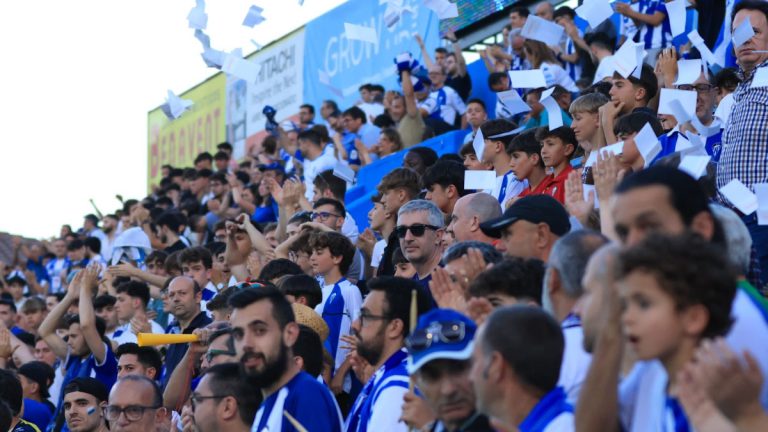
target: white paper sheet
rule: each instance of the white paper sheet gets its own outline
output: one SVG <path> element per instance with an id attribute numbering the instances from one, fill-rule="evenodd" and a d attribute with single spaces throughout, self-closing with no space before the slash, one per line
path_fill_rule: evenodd
<path id="1" fill-rule="evenodd" d="M 227 54 L 222 65 L 222 71 L 228 74 L 249 82 L 255 82 L 259 72 L 259 65 L 253 62 L 243 59 L 241 53 L 236 50 L 231 53 Z"/>
<path id="2" fill-rule="evenodd" d="M 576 14 L 588 22 L 590 27 L 594 29 L 612 16 L 614 12 L 610 2 L 602 0 L 587 0 L 580 6 L 575 9 Z"/>
<path id="3" fill-rule="evenodd" d="M 636 146 L 644 161 L 644 166 L 647 168 L 654 159 L 662 150 L 661 145 L 650 124 L 648 122 L 634 138 Z"/>
<path id="4" fill-rule="evenodd" d="M 698 179 L 706 173 L 706 169 L 711 157 L 708 155 L 704 156 L 700 155 L 685 155 L 682 159 L 678 167 L 679 170 L 686 172 L 696 179 Z"/>
<path id="5" fill-rule="evenodd" d="M 458 17 L 458 11 L 457 4 L 451 2 L 447 0 L 424 0 L 424 6 L 434 11 L 440 20 L 448 19 Z"/>
<path id="6" fill-rule="evenodd" d="M 545 107 L 548 115 L 548 125 L 550 131 L 563 126 L 563 121 L 560 107 L 555 99 L 551 96 L 554 90 L 554 87 L 543 92 L 542 94 L 540 103 Z"/>
<path id="7" fill-rule="evenodd" d="M 727 184 L 719 189 L 720 193 L 734 206 L 741 212 L 746 215 L 750 215 L 758 209 L 758 200 L 755 194 L 741 182 L 737 179 L 733 179 Z"/>
<path id="8" fill-rule="evenodd" d="M 507 109 L 513 116 L 519 113 L 526 112 L 531 110 L 530 106 L 525 103 L 519 95 L 516 90 L 509 90 L 507 91 L 496 93 L 499 100 Z"/>
<path id="9" fill-rule="evenodd" d="M 665 7 L 667 11 L 672 36 L 675 37 L 685 32 L 687 14 L 686 13 L 686 6 L 687 0 L 673 0 L 673 1 L 665 3 Z"/>
<path id="10" fill-rule="evenodd" d="M 196 6 L 191 9 L 187 17 L 188 23 L 189 28 L 192 28 L 202 30 L 206 29 L 208 16 L 205 12 L 205 4 L 203 0 L 196 0 Z"/>
<path id="11" fill-rule="evenodd" d="M 684 111 L 688 116 L 695 115 L 696 111 L 696 101 L 697 95 L 696 91 L 689 91 L 674 89 L 662 88 L 660 95 L 658 113 L 663 114 L 676 115 L 675 109 L 671 105 L 673 101 L 678 101 Z"/>
<path id="12" fill-rule="evenodd" d="M 512 89 L 529 88 L 541 88 L 546 87 L 546 80 L 542 70 L 540 69 L 536 69 L 532 70 L 510 71 L 508 73 L 510 79 Z"/>
<path id="13" fill-rule="evenodd" d="M 496 184 L 496 175 L 495 171 L 489 170 L 465 170 L 464 185 L 464 190 L 484 190 L 493 189 Z"/>
<path id="14" fill-rule="evenodd" d="M 167 96 L 166 103 L 161 106 L 161 109 L 167 117 L 171 120 L 178 118 L 185 112 L 193 106 L 193 102 L 189 100 L 182 99 L 176 95 L 171 91 L 171 90 L 167 90 Z"/>
<path id="15" fill-rule="evenodd" d="M 693 30 L 688 34 L 688 38 L 691 42 L 698 50 L 700 53 L 702 58 L 710 65 L 716 65 L 723 66 L 720 62 L 712 52 L 706 45 L 703 39 L 700 35 L 697 30 Z"/>
<path id="16" fill-rule="evenodd" d="M 529 15 L 521 32 L 521 36 L 525 38 L 539 41 L 552 46 L 559 45 L 565 28 L 557 24 L 534 15 Z"/>
<path id="17" fill-rule="evenodd" d="M 628 39 L 616 52 L 613 57 L 613 62 L 615 71 L 625 78 L 629 77 L 641 64 L 638 60 L 639 52 L 642 52 L 642 44 L 638 44 Z"/>
<path id="18" fill-rule="evenodd" d="M 334 167 L 333 172 L 334 176 L 343 180 L 349 183 L 354 183 L 355 177 L 355 171 L 346 163 L 339 161 L 338 160 Z"/>
<path id="19" fill-rule="evenodd" d="M 757 216 L 758 218 L 758 225 L 768 225 L 768 183 L 762 183 L 760 184 L 756 184 L 753 186 L 758 202 Z"/>
<path id="20" fill-rule="evenodd" d="M 352 24 L 350 23 L 344 23 L 345 33 L 347 39 L 352 40 L 356 40 L 369 43 L 376 44 L 378 41 L 378 37 L 375 28 Z"/>
<path id="21" fill-rule="evenodd" d="M 476 156 L 479 161 L 482 161 L 483 154 L 485 145 L 484 140 L 483 134 L 481 129 L 478 129 L 473 140 L 473 148 L 475 152 Z"/>
<path id="22" fill-rule="evenodd" d="M 677 79 L 674 83 L 674 85 L 692 85 L 699 77 L 702 73 L 702 63 L 701 59 L 692 59 L 690 60 L 678 60 L 677 64 L 678 68 L 678 72 Z"/>
<path id="23" fill-rule="evenodd" d="M 610 153 L 612 153 L 617 156 L 621 155 L 623 153 L 624 143 L 623 141 L 619 141 L 619 142 L 606 146 L 600 149 L 600 153 L 605 157 Z"/>
<path id="24" fill-rule="evenodd" d="M 255 5 L 251 5 L 243 21 L 242 25 L 253 28 L 255 26 L 266 20 L 261 14 L 264 10 L 262 8 Z"/>
<path id="25" fill-rule="evenodd" d="M 755 35 L 749 16 L 733 31 L 732 40 L 734 49 L 738 48 Z"/>

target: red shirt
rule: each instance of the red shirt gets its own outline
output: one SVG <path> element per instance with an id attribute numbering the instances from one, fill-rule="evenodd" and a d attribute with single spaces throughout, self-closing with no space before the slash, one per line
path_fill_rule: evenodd
<path id="1" fill-rule="evenodd" d="M 522 197 L 532 195 L 540 195 L 545 194 L 547 189 L 551 184 L 553 180 L 552 175 L 548 176 L 545 176 L 539 184 L 534 188 L 532 188 L 529 186 L 522 191 L 517 197 Z"/>
<path id="2" fill-rule="evenodd" d="M 550 195 L 562 204 L 564 205 L 565 201 L 565 183 L 570 172 L 574 171 L 572 167 L 569 163 L 564 170 L 558 175 L 553 174 L 547 178 L 551 179 L 544 192 L 545 193 Z"/>

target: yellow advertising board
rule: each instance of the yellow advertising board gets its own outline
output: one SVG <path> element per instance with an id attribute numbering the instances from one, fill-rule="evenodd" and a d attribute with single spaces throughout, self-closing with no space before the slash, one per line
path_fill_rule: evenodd
<path id="1" fill-rule="evenodd" d="M 148 113 L 148 187 L 150 191 L 161 180 L 161 167 L 166 164 L 176 167 L 191 167 L 196 156 L 203 151 L 215 153 L 216 145 L 226 140 L 225 97 L 226 77 L 222 72 L 217 74 L 195 87 L 179 95 L 183 99 L 191 100 L 195 104 L 179 118 L 172 121 L 167 118 L 159 107 Z"/>

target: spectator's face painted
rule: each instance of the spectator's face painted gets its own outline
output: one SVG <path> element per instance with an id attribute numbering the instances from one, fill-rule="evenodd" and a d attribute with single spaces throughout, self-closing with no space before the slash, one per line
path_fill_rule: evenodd
<path id="1" fill-rule="evenodd" d="M 35 360 L 43 362 L 48 364 L 53 367 L 57 359 L 55 354 L 52 351 L 47 343 L 43 340 L 38 340 L 35 345 L 34 350 L 34 356 Z"/>
<path id="2" fill-rule="evenodd" d="M 288 350 L 295 342 L 299 330 L 294 323 L 287 324 L 282 330 L 272 314 L 272 303 L 268 300 L 261 300 L 253 303 L 241 309 L 234 309 L 230 320 L 237 353 L 240 359 L 241 368 L 251 383 L 263 388 L 271 386 L 279 380 L 288 366 Z"/>
<path id="3" fill-rule="evenodd" d="M 626 192 L 613 196 L 611 207 L 616 232 L 623 246 L 631 247 L 641 241 L 651 232 L 660 232 L 665 234 L 674 235 L 682 234 L 686 227 L 676 209 L 672 206 L 670 192 L 664 185 L 652 185 L 643 187 L 638 187 Z"/>
<path id="4" fill-rule="evenodd" d="M 102 409 L 103 403 L 100 405 L 94 396 L 83 392 L 70 392 L 65 395 L 63 401 L 63 409 L 66 422 L 70 431 L 75 432 L 80 432 L 93 431 L 97 430 L 102 422 Z"/>
<path id="5" fill-rule="evenodd" d="M 440 359 L 431 361 L 422 367 L 417 374 L 418 388 L 441 422 L 450 425 L 460 426 L 475 410 L 475 397 L 472 383 L 469 378 L 470 361 Z"/>

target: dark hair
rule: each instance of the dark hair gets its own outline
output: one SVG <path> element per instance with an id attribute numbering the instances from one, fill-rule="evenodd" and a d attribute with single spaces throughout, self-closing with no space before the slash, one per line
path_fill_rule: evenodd
<path id="1" fill-rule="evenodd" d="M 160 227 L 166 226 L 175 233 L 178 233 L 181 226 L 182 222 L 180 214 L 174 211 L 167 211 L 162 214 L 155 220 L 155 224 Z"/>
<path id="2" fill-rule="evenodd" d="M 270 302 L 272 306 L 272 316 L 278 323 L 281 330 L 285 328 L 290 323 L 295 321 L 295 317 L 291 305 L 280 291 L 271 285 L 258 288 L 246 288 L 239 291 L 229 298 L 229 305 L 234 309 L 242 309 L 254 303 L 266 300 Z"/>
<path id="3" fill-rule="evenodd" d="M 331 107 L 333 112 L 338 112 L 339 110 L 338 104 L 333 100 L 327 99 L 325 100 L 323 100 L 322 104 L 327 105 Z"/>
<path id="4" fill-rule="evenodd" d="M 228 300 L 231 295 L 237 290 L 236 286 L 230 286 L 219 291 L 212 299 L 208 301 L 206 305 L 206 309 L 211 312 L 214 311 L 229 309 Z"/>
<path id="5" fill-rule="evenodd" d="M 92 253 L 99 254 L 101 253 L 101 241 L 96 237 L 86 237 L 83 241 L 83 242 L 87 249 L 91 251 Z"/>
<path id="6" fill-rule="evenodd" d="M 584 38 L 587 45 L 595 45 L 600 48 L 608 50 L 613 52 L 616 44 L 614 38 L 610 37 L 607 33 L 603 32 L 596 32 L 594 33 L 587 33 Z"/>
<path id="7" fill-rule="evenodd" d="M 731 17 L 731 27 L 735 17 L 738 12 L 742 10 L 747 10 L 758 11 L 764 14 L 768 21 L 768 4 L 761 0 L 742 0 L 735 5 L 732 10 Z"/>
<path id="8" fill-rule="evenodd" d="M 95 326 L 100 337 L 103 339 L 106 331 L 106 324 L 105 320 L 98 316 L 95 316 Z M 71 314 L 73 315 L 65 316 L 64 320 L 66 326 L 68 329 L 71 325 L 76 324 L 80 325 L 80 317 L 76 314 Z"/>
<path id="9" fill-rule="evenodd" d="M 131 354 L 136 355 L 138 362 L 145 368 L 154 368 L 156 372 L 155 378 L 159 378 L 163 364 L 160 353 L 154 348 L 150 346 L 140 346 L 135 343 L 124 343 L 118 346 L 114 356 L 118 359 L 125 354 Z"/>
<path id="10" fill-rule="evenodd" d="M 22 387 L 20 381 L 16 376 L 16 375 L 8 370 L 0 369 L 0 400 L 4 400 L 8 405 L 14 417 L 19 415 L 22 407 L 23 395 Z"/>
<path id="11" fill-rule="evenodd" d="M 610 100 L 610 91 L 613 83 L 606 81 L 600 81 L 593 84 L 581 93 L 582 96 L 587 94 L 594 93 L 599 93 L 605 96 Z"/>
<path id="12" fill-rule="evenodd" d="M 299 133 L 297 139 L 301 141 L 307 141 L 313 144 L 318 147 L 322 147 L 323 143 L 319 134 L 313 130 L 306 130 Z"/>
<path id="13" fill-rule="evenodd" d="M 300 109 L 303 108 L 307 109 L 310 113 L 314 115 L 315 113 L 315 109 L 313 105 L 305 103 L 305 104 L 300 105 Z"/>
<path id="14" fill-rule="evenodd" d="M 528 17 L 530 13 L 529 9 L 523 6 L 515 6 L 510 9 L 510 14 L 515 13 L 516 13 L 521 16 L 521 17 L 526 18 Z"/>
<path id="15" fill-rule="evenodd" d="M 649 102 L 654 97 L 658 91 L 658 81 L 652 67 L 646 63 L 642 63 L 641 70 L 640 79 L 637 79 L 634 75 L 629 75 L 626 79 L 634 85 L 640 86 L 646 90 L 645 103 Z M 618 72 L 614 72 L 614 76 L 618 74 Z"/>
<path id="16" fill-rule="evenodd" d="M 554 11 L 553 16 L 553 20 L 555 20 L 556 21 L 558 17 L 564 16 L 571 17 L 569 18 L 574 19 L 576 15 L 575 11 L 571 8 L 567 6 L 562 6 L 560 7 Z"/>
<path id="17" fill-rule="evenodd" d="M 287 259 L 281 258 L 279 259 L 275 259 L 270 261 L 264 266 L 259 274 L 259 279 L 271 281 L 277 278 L 279 278 L 285 275 L 294 275 L 303 274 L 301 267 L 297 264 Z"/>
<path id="18" fill-rule="evenodd" d="M 203 266 L 207 270 L 212 268 L 212 254 L 204 247 L 199 246 L 195 247 L 183 249 L 178 256 L 178 261 L 180 266 L 197 262 L 202 262 Z"/>
<path id="19" fill-rule="evenodd" d="M 408 149 L 408 153 L 413 153 L 419 156 L 422 160 L 426 168 L 430 167 L 436 163 L 438 158 L 437 153 L 432 149 L 428 147 L 412 147 Z"/>
<path id="20" fill-rule="evenodd" d="M 638 133 L 646 124 L 650 124 L 656 136 L 660 136 L 664 131 L 661 124 L 657 118 L 645 112 L 637 111 L 622 116 L 617 119 L 614 125 L 614 135 Z"/>
<path id="21" fill-rule="evenodd" d="M 543 169 L 545 165 L 540 153 L 542 147 L 536 137 L 536 129 L 529 129 L 514 138 L 506 148 L 507 153 L 511 155 L 514 152 L 523 152 L 529 156 L 538 154 L 539 160 L 538 166 Z"/>
<path id="22" fill-rule="evenodd" d="M 165 260 L 164 265 L 165 270 L 168 274 L 181 273 L 181 267 L 179 263 L 179 258 L 181 251 L 179 250 L 168 254 Z"/>
<path id="23" fill-rule="evenodd" d="M 714 85 L 720 88 L 733 92 L 741 81 L 734 68 L 723 68 L 714 76 L 713 80 Z"/>
<path id="24" fill-rule="evenodd" d="M 45 302 L 41 297 L 31 296 L 26 299 L 19 310 L 23 313 L 32 313 L 42 311 L 46 311 L 47 307 Z"/>
<path id="25" fill-rule="evenodd" d="M 212 258 L 225 252 L 226 248 L 226 243 L 218 241 L 208 242 L 204 247 L 210 252 Z"/>
<path id="26" fill-rule="evenodd" d="M 409 262 L 405 257 L 399 245 L 399 243 L 397 243 L 393 249 L 392 251 L 391 260 L 393 266 L 403 263 L 409 263 Z"/>
<path id="27" fill-rule="evenodd" d="M 316 175 L 313 181 L 313 185 L 320 191 L 330 190 L 333 197 L 339 200 L 343 200 L 345 196 L 347 188 L 346 181 L 334 175 L 332 170 L 326 170 Z"/>
<path id="28" fill-rule="evenodd" d="M 502 84 L 504 79 L 508 79 L 508 75 L 506 73 L 502 72 L 493 72 L 489 75 L 488 80 L 488 84 L 489 88 L 491 88 L 496 85 L 501 84 Z"/>
<path id="29" fill-rule="evenodd" d="M 226 396 L 232 396 L 236 401 L 238 408 L 238 412 L 240 419 L 244 424 L 248 425 L 252 424 L 258 409 L 263 399 L 262 395 L 260 391 L 254 391 L 247 381 L 242 379 L 240 369 L 238 363 L 225 363 L 212 366 L 205 371 L 205 376 L 209 376 L 208 382 L 213 394 L 223 397 Z"/>
<path id="30" fill-rule="evenodd" d="M 311 212 L 305 211 L 301 211 L 294 214 L 294 215 L 289 218 L 288 223 L 289 224 L 295 223 L 300 224 L 311 221 Z"/>
<path id="31" fill-rule="evenodd" d="M 299 323 L 299 335 L 293 347 L 293 354 L 302 358 L 304 365 L 304 370 L 313 377 L 317 377 L 322 373 L 323 365 L 323 356 L 324 350 L 322 342 L 319 335 L 309 327 Z"/>
<path id="32" fill-rule="evenodd" d="M 4 400 L 0 400 L 0 430 L 5 431 L 9 430 L 13 420 L 14 415 L 13 415 L 9 406 Z"/>
<path id="33" fill-rule="evenodd" d="M 274 154 L 276 151 L 278 143 L 275 137 L 271 135 L 267 135 L 262 141 L 261 146 L 265 153 L 270 154 Z"/>
<path id="34" fill-rule="evenodd" d="M 541 305 L 542 289 L 545 270 L 545 266 L 542 261 L 534 259 L 524 259 L 515 257 L 505 259 L 477 275 L 475 279 L 470 282 L 468 293 L 474 297 L 487 297 L 493 294 L 497 293 L 512 297 L 520 301 L 533 301 Z"/>
<path id="35" fill-rule="evenodd" d="M 541 127 L 536 129 L 536 139 L 541 142 L 545 139 L 550 138 L 559 138 L 565 148 L 569 143 L 572 145 L 574 150 L 567 156 L 570 160 L 578 146 L 578 142 L 575 136 L 573 129 L 567 126 L 563 126 L 550 130 L 550 127 Z"/>
<path id="36" fill-rule="evenodd" d="M 462 157 L 455 153 L 445 153 L 438 158 L 438 162 L 445 161 L 454 162 L 458 163 L 463 166 L 463 161 Z"/>
<path id="37" fill-rule="evenodd" d="M 404 189 L 411 199 L 416 197 L 420 192 L 420 182 L 419 175 L 414 171 L 408 168 L 396 168 L 383 177 L 377 186 L 377 191 L 382 194 L 384 194 L 391 190 L 398 189 Z"/>
<path id="38" fill-rule="evenodd" d="M 722 249 L 691 233 L 675 236 L 669 236 L 658 233 L 652 233 L 638 244 L 622 252 L 619 256 L 620 279 L 624 279 L 634 271 L 641 271 L 652 275 L 662 290 L 673 298 L 678 310 L 695 305 L 702 305 L 708 310 L 709 321 L 700 338 L 711 338 L 723 335 L 729 330 L 732 323 L 730 315 L 737 284 L 735 273 Z"/>
<path id="39" fill-rule="evenodd" d="M 14 301 L 8 298 L 3 297 L 1 298 L 0 299 L 0 305 L 4 305 L 9 306 L 10 309 L 14 314 L 17 313 L 17 309 Z"/>
<path id="40" fill-rule="evenodd" d="M 469 155 L 476 155 L 472 141 L 462 145 L 460 149 L 459 150 L 459 156 L 463 158 Z"/>
<path id="41" fill-rule="evenodd" d="M 497 138 L 490 138 L 493 136 L 509 132 L 516 129 L 517 127 L 514 122 L 504 119 L 496 119 L 487 121 L 481 125 L 480 129 L 483 135 L 484 139 L 491 141 L 499 141 L 506 147 L 511 142 L 515 135 L 509 135 Z"/>
<path id="42" fill-rule="evenodd" d="M 451 185 L 455 186 L 458 195 L 463 197 L 466 193 L 464 187 L 464 182 L 465 168 L 461 163 L 452 161 L 438 161 L 426 170 L 422 178 L 422 187 L 430 191 L 433 185 L 437 184 L 445 188 Z"/>
<path id="43" fill-rule="evenodd" d="M 437 53 L 448 54 L 448 50 L 446 48 L 442 47 L 438 47 L 434 49 L 435 53 Z"/>
<path id="44" fill-rule="evenodd" d="M 230 159 L 230 155 L 227 152 L 223 151 L 218 151 L 214 156 L 214 160 L 223 160 L 227 161 Z"/>
<path id="45" fill-rule="evenodd" d="M 213 171 L 212 170 L 207 168 L 203 168 L 203 169 L 198 170 L 195 172 L 194 179 L 203 178 L 209 178 L 213 175 Z"/>
<path id="46" fill-rule="evenodd" d="M 464 241 L 451 244 L 444 252 L 440 263 L 444 266 L 450 262 L 458 259 L 467 254 L 470 248 L 478 249 L 482 254 L 484 261 L 488 264 L 495 264 L 503 260 L 503 255 L 495 248 L 490 244 L 478 241 Z"/>
<path id="47" fill-rule="evenodd" d="M 559 324 L 546 312 L 540 308 L 520 305 L 498 308 L 491 313 L 485 324 L 485 328 L 482 332 L 482 348 L 485 353 L 498 352 L 514 371 L 514 377 L 545 394 L 555 388 L 559 378 L 564 348 L 564 338 Z"/>
<path id="48" fill-rule="evenodd" d="M 314 277 L 304 274 L 297 275 L 287 275 L 277 286 L 284 295 L 291 295 L 298 299 L 300 297 L 304 297 L 307 302 L 307 306 L 313 309 L 322 302 L 322 290 L 318 282 Z"/>
<path id="49" fill-rule="evenodd" d="M 132 280 L 127 282 L 117 285 L 116 289 L 116 293 L 124 293 L 130 297 L 136 298 L 140 299 L 144 307 L 148 305 L 150 298 L 150 291 L 149 287 L 146 283 Z"/>
<path id="50" fill-rule="evenodd" d="M 337 232 L 317 232 L 312 234 L 309 240 L 309 245 L 312 250 L 315 250 L 328 248 L 331 256 L 336 257 L 341 256 L 342 260 L 339 264 L 339 270 L 342 275 L 347 273 L 353 261 L 355 254 L 355 247 L 345 235 Z"/>
<path id="51" fill-rule="evenodd" d="M 195 165 L 202 161 L 207 161 L 211 162 L 213 161 L 213 157 L 210 153 L 206 151 L 206 152 L 199 153 L 194 160 Z"/>
<path id="52" fill-rule="evenodd" d="M 403 323 L 403 338 L 408 334 L 410 327 L 410 308 L 412 293 L 415 289 L 417 293 L 417 315 L 419 316 L 427 312 L 431 307 L 431 301 L 425 293 L 421 285 L 417 282 L 413 280 L 390 276 L 379 276 L 368 281 L 367 287 L 370 292 L 376 291 L 380 291 L 384 292 L 386 303 L 383 313 L 389 320 L 400 319 Z"/>
<path id="53" fill-rule="evenodd" d="M 210 182 L 216 181 L 223 184 L 227 184 L 227 181 L 226 176 L 224 172 L 218 172 L 213 174 L 210 178 Z"/>
<path id="54" fill-rule="evenodd" d="M 85 247 L 85 243 L 81 240 L 77 238 L 76 238 L 72 240 L 67 244 L 67 251 L 74 251 Z"/>
<path id="55" fill-rule="evenodd" d="M 347 116 L 352 118 L 356 120 L 361 120 L 364 125 L 367 121 L 365 112 L 360 108 L 356 106 L 352 106 L 354 107 L 349 108 L 343 112 L 342 116 Z"/>
<path id="56" fill-rule="evenodd" d="M 338 214 L 345 218 L 346 211 L 343 203 L 338 200 L 331 198 L 320 198 L 313 204 L 313 209 L 316 209 L 322 206 L 327 205 L 331 205 Z"/>
<path id="57" fill-rule="evenodd" d="M 64 386 L 62 393 L 62 400 L 64 395 L 74 392 L 82 392 L 93 396 L 99 403 L 108 400 L 108 392 L 104 384 L 96 378 L 88 377 L 75 377 Z"/>
<path id="58" fill-rule="evenodd" d="M 217 149 L 230 152 L 230 154 L 233 150 L 233 146 L 229 142 L 223 141 L 225 142 L 222 142 L 217 145 Z"/>

